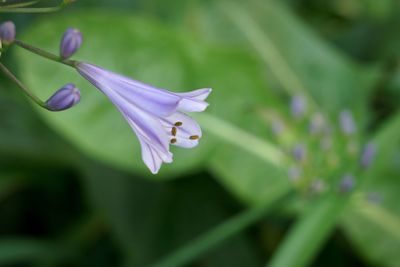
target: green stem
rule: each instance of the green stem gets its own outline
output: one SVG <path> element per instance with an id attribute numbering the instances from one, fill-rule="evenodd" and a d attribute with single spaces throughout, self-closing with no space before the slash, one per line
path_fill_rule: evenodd
<path id="1" fill-rule="evenodd" d="M 45 103 L 41 100 L 28 89 L 18 78 L 1 63 L 0 64 L 0 70 L 10 79 L 17 84 L 18 87 L 30 98 L 37 104 L 43 108 L 48 109 L 48 108 Z"/>
<path id="2" fill-rule="evenodd" d="M 317 200 L 317 203 L 309 210 L 303 214 L 288 233 L 272 259 L 271 262 L 266 265 L 268 267 L 300 267 L 309 266 L 323 244 L 335 228 L 342 212 L 349 200 L 348 196 L 339 196 L 334 194 L 328 195 L 323 199 Z"/>
<path id="3" fill-rule="evenodd" d="M 24 5 L 6 6 L 5 5 L 3 9 L 0 5 L 0 13 L 46 13 L 55 12 L 61 10 L 68 4 L 63 1 L 60 4 L 56 6 L 50 7 L 23 7 L 26 6 L 32 5 L 38 2 L 39 1 L 32 1 Z"/>
<path id="4" fill-rule="evenodd" d="M 221 244 L 225 240 L 239 233 L 261 219 L 276 205 L 282 203 L 283 200 L 288 198 L 291 194 L 289 193 L 287 188 L 283 188 L 273 196 L 269 196 L 269 198 L 263 205 L 247 210 L 240 214 L 230 219 L 196 239 L 189 244 L 174 252 L 159 262 L 153 265 L 152 267 L 172 267 L 185 266 L 205 253 Z"/>
<path id="5" fill-rule="evenodd" d="M 73 67 L 75 67 L 76 63 L 76 61 L 66 59 L 62 59 L 62 58 L 56 55 L 33 46 L 25 43 L 21 41 L 16 39 L 13 43 L 27 50 L 40 56 L 56 62 L 60 63 Z"/>
<path id="6" fill-rule="evenodd" d="M 31 6 L 39 2 L 39 0 L 35 0 L 33 1 L 22 3 L 7 4 L 1 5 L 0 6 L 0 10 L 3 9 L 11 9 L 24 7 Z"/>

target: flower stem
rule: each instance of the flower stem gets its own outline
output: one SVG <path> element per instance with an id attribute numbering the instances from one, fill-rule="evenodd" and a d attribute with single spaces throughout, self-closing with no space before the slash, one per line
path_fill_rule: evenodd
<path id="1" fill-rule="evenodd" d="M 10 5 L 0 6 L 0 13 L 48 13 L 58 11 L 65 7 L 68 4 L 63 1 L 59 4 L 57 6 L 47 7 L 26 7 L 35 4 L 39 1 L 32 1 L 27 3 Z"/>
<path id="2" fill-rule="evenodd" d="M 14 39 L 14 44 L 18 45 L 18 46 L 27 50 L 40 56 L 56 62 L 60 63 L 73 67 L 75 67 L 76 63 L 75 61 L 66 59 L 62 59 L 62 58 L 56 55 L 33 46 L 25 43 L 21 41 L 16 39 L 15 41 Z"/>
<path id="3" fill-rule="evenodd" d="M 174 267 L 185 266 L 196 259 L 197 259 L 205 253 L 216 247 L 229 238 L 232 237 L 263 218 L 274 209 L 292 196 L 292 192 L 286 187 L 283 187 L 270 197 L 262 204 L 256 207 L 251 208 L 228 220 L 207 232 L 180 249 L 167 256 L 159 262 L 151 266 L 154 267 Z"/>
<path id="4" fill-rule="evenodd" d="M 41 100 L 28 89 L 10 70 L 1 63 L 0 64 L 0 70 L 10 79 L 17 84 L 18 87 L 30 98 L 37 104 L 43 108 L 48 109 L 45 103 Z"/>

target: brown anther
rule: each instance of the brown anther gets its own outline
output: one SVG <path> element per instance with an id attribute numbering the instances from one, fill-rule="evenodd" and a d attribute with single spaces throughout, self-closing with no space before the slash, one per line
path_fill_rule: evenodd
<path id="1" fill-rule="evenodd" d="M 177 122 L 173 125 L 178 126 L 182 126 L 183 123 L 178 121 L 179 122 Z"/>
<path id="2" fill-rule="evenodd" d="M 193 135 L 188 138 L 191 140 L 195 140 L 199 139 L 199 136 L 197 135 Z"/>
<path id="3" fill-rule="evenodd" d="M 175 135 L 176 137 L 177 129 L 176 127 L 172 127 L 171 132 L 171 133 L 174 137 Z"/>
<path id="4" fill-rule="evenodd" d="M 176 138 L 172 138 L 170 141 L 171 144 L 173 144 L 177 142 L 177 139 Z"/>

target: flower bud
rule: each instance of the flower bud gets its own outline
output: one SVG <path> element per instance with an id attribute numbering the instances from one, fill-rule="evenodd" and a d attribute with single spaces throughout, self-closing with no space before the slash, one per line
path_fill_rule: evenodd
<path id="1" fill-rule="evenodd" d="M 297 144 L 293 149 L 292 154 L 293 152 L 293 157 L 298 161 L 303 161 L 305 159 L 306 153 L 306 146 L 303 144 Z"/>
<path id="2" fill-rule="evenodd" d="M 376 192 L 369 192 L 366 197 L 367 197 L 367 201 L 370 203 L 375 204 L 381 204 L 383 201 L 383 197 L 380 193 Z"/>
<path id="3" fill-rule="evenodd" d="M 298 167 L 294 166 L 293 166 L 289 168 L 288 172 L 289 180 L 293 182 L 296 182 L 300 179 L 301 175 L 301 171 Z"/>
<path id="4" fill-rule="evenodd" d="M 78 29 L 70 28 L 65 31 L 60 44 L 60 57 L 64 59 L 66 59 L 72 56 L 80 47 L 82 43 L 83 39 L 81 32 Z"/>
<path id="5" fill-rule="evenodd" d="M 290 106 L 292 115 L 296 118 L 298 118 L 302 116 L 305 113 L 306 109 L 306 102 L 304 98 L 300 96 L 294 96 L 291 101 L 291 102 Z"/>
<path id="6" fill-rule="evenodd" d="M 3 23 L 0 25 L 0 39 L 3 44 L 7 45 L 11 44 L 14 40 L 16 35 L 16 30 L 15 25 L 12 21 L 8 21 Z"/>
<path id="7" fill-rule="evenodd" d="M 53 94 L 46 102 L 46 105 L 49 110 L 54 111 L 60 111 L 68 109 L 75 105 L 79 103 L 80 99 L 80 92 L 78 88 L 73 84 L 66 84 L 66 85 Z"/>
<path id="8" fill-rule="evenodd" d="M 340 127 L 343 133 L 344 133 L 347 135 L 351 135 L 355 133 L 356 131 L 356 127 L 352 114 L 349 110 L 345 110 L 340 113 L 339 120 Z"/>
<path id="9" fill-rule="evenodd" d="M 375 144 L 371 143 L 367 143 L 364 148 L 361 156 L 360 163 L 362 168 L 368 168 L 371 164 L 375 156 L 376 152 L 376 148 Z"/>
<path id="10" fill-rule="evenodd" d="M 320 113 L 316 113 L 312 115 L 309 126 L 309 130 L 310 134 L 318 134 L 322 132 L 324 128 L 325 124 L 325 120 L 323 115 Z"/>
<path id="11" fill-rule="evenodd" d="M 339 190 L 344 193 L 348 193 L 348 192 L 352 191 L 355 185 L 355 181 L 354 177 L 350 174 L 346 174 L 342 179 L 339 184 Z"/>
<path id="12" fill-rule="evenodd" d="M 320 178 L 316 178 L 311 182 L 310 187 L 311 192 L 316 193 L 320 193 L 324 192 L 327 188 L 327 186 L 325 182 L 321 179 Z"/>

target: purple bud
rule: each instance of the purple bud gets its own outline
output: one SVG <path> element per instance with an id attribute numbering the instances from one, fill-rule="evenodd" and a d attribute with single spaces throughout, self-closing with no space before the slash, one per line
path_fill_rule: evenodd
<path id="1" fill-rule="evenodd" d="M 16 29 L 15 25 L 12 21 L 8 21 L 3 23 L 0 25 L 0 39 L 2 43 L 7 45 L 11 44 L 14 40 L 16 35 Z"/>
<path id="2" fill-rule="evenodd" d="M 312 134 L 316 134 L 321 133 L 324 129 L 325 121 L 323 115 L 320 113 L 316 113 L 312 115 L 309 127 L 309 132 Z"/>
<path id="3" fill-rule="evenodd" d="M 291 105 L 290 106 L 292 115 L 296 118 L 298 118 L 302 116 L 305 113 L 306 109 L 306 102 L 304 98 L 300 96 L 294 96 L 291 101 Z"/>
<path id="4" fill-rule="evenodd" d="M 382 203 L 383 199 L 382 195 L 380 193 L 376 192 L 369 192 L 367 195 L 367 201 L 374 204 L 378 204 Z"/>
<path id="5" fill-rule="evenodd" d="M 294 158 L 298 161 L 300 161 L 304 160 L 306 152 L 306 148 L 304 144 L 297 144 L 293 149 L 293 154 Z"/>
<path id="6" fill-rule="evenodd" d="M 301 175 L 301 171 L 298 167 L 294 166 L 293 166 L 289 168 L 288 173 L 289 179 L 294 182 L 299 180 Z"/>
<path id="7" fill-rule="evenodd" d="M 61 58 L 65 59 L 71 57 L 80 47 L 82 43 L 83 39 L 81 32 L 78 29 L 70 28 L 65 31 L 60 44 L 60 54 Z"/>
<path id="8" fill-rule="evenodd" d="M 315 178 L 317 179 L 313 180 L 310 186 L 311 191 L 315 193 L 321 193 L 325 191 L 326 190 L 326 186 L 325 182 L 321 179 L 319 178 Z"/>
<path id="9" fill-rule="evenodd" d="M 282 134 L 285 128 L 284 124 L 280 119 L 276 118 L 274 119 L 273 120 L 271 125 L 271 129 L 274 135 L 278 136 Z"/>
<path id="10" fill-rule="evenodd" d="M 356 127 L 352 114 L 349 110 L 345 110 L 341 112 L 339 118 L 339 122 L 342 132 L 348 135 L 354 134 L 356 131 Z"/>
<path id="11" fill-rule="evenodd" d="M 78 88 L 73 84 L 66 84 L 66 85 L 57 91 L 46 101 L 46 105 L 49 110 L 54 111 L 60 111 L 68 109 L 80 102 L 80 92 Z"/>
<path id="12" fill-rule="evenodd" d="M 322 150 L 326 152 L 330 150 L 332 147 L 332 138 L 329 136 L 324 136 L 320 142 L 320 146 Z"/>
<path id="13" fill-rule="evenodd" d="M 339 186 L 339 190 L 344 193 L 348 193 L 348 192 L 352 191 L 355 185 L 355 181 L 354 177 L 350 174 L 346 174 L 342 179 L 340 182 Z"/>
<path id="14" fill-rule="evenodd" d="M 360 163 L 362 168 L 368 168 L 371 164 L 375 156 L 376 152 L 376 148 L 375 144 L 371 143 L 367 143 L 364 148 L 362 153 Z"/>

